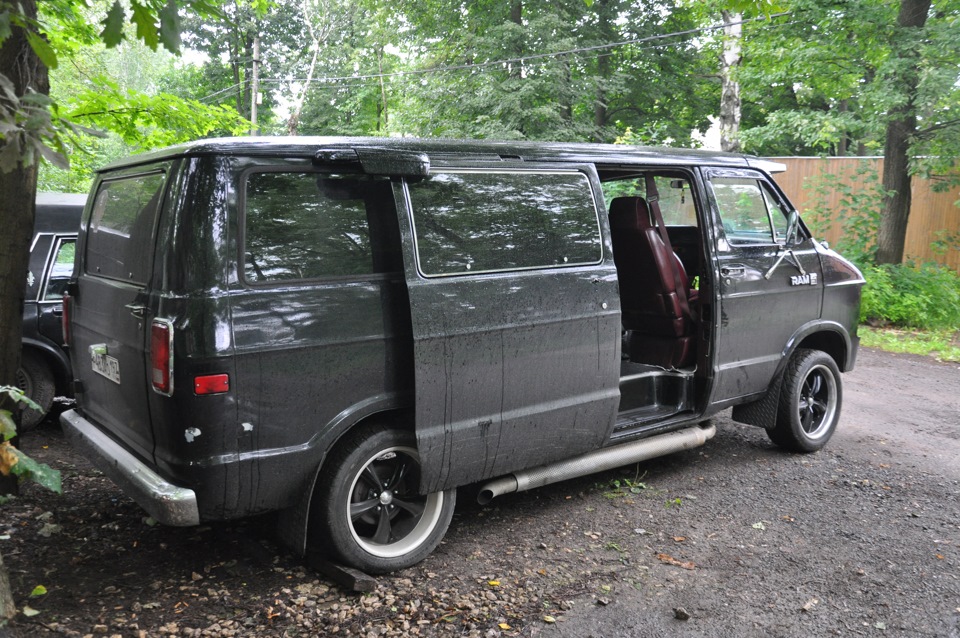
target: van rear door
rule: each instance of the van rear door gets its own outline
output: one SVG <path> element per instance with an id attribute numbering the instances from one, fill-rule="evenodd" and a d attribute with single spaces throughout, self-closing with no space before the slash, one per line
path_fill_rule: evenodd
<path id="1" fill-rule="evenodd" d="M 146 287 L 151 275 L 155 233 L 168 171 L 163 167 L 103 178 L 98 185 L 93 203 L 81 228 L 76 290 L 71 303 L 71 358 L 75 377 L 81 381 L 78 405 L 86 417 L 114 435 L 145 459 L 153 459 L 153 441 L 147 397 L 151 384 L 146 345 L 150 330 L 145 318 L 147 307 Z"/>
<path id="2" fill-rule="evenodd" d="M 414 338 L 417 437 L 422 466 L 421 489 L 431 492 L 546 463 L 597 448 L 610 436 L 619 402 L 620 308 L 611 249 L 602 238 L 598 182 L 592 166 L 560 170 L 553 166 L 509 168 L 499 165 L 432 169 L 429 178 L 404 182 L 405 206 L 399 207 Z"/>

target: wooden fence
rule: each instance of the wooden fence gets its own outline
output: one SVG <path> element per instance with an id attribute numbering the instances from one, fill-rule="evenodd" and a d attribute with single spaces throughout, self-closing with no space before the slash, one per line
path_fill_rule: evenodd
<path id="1" fill-rule="evenodd" d="M 837 217 L 849 195 L 844 195 L 843 190 L 864 194 L 876 188 L 879 193 L 884 158 L 874 157 L 849 157 L 827 158 L 805 157 L 780 157 L 770 159 L 787 165 L 786 172 L 776 174 L 775 179 L 801 213 L 808 225 L 812 221 L 820 238 L 825 239 L 835 246 L 842 236 L 843 228 Z M 955 204 L 960 198 L 960 187 L 956 186 L 945 192 L 934 192 L 930 180 L 914 177 L 912 181 L 912 205 L 905 242 L 905 259 L 923 262 L 933 261 L 960 272 L 960 208 Z M 829 184 L 842 184 L 849 187 L 832 188 Z M 941 246 L 937 249 L 931 244 L 941 241 Z"/>

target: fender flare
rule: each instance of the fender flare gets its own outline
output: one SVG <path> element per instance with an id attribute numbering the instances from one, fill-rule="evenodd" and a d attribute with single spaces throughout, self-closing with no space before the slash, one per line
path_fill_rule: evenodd
<path id="1" fill-rule="evenodd" d="M 850 370 L 855 359 L 855 349 L 854 340 L 843 325 L 832 321 L 815 320 L 802 325 L 787 341 L 776 369 L 766 393 L 761 399 L 734 406 L 732 413 L 733 421 L 771 429 L 775 424 L 780 397 L 783 373 L 792 355 L 808 337 L 832 333 L 842 339 L 843 353 L 828 352 L 836 361 L 842 372 Z"/>
<path id="2" fill-rule="evenodd" d="M 310 509 L 319 473 L 328 454 L 343 436 L 359 424 L 382 415 L 407 410 L 413 410 L 413 398 L 409 394 L 397 393 L 386 393 L 371 397 L 344 410 L 327 425 L 310 444 L 318 453 L 313 469 L 302 487 L 300 498 L 295 505 L 279 511 L 277 531 L 280 540 L 299 557 L 306 556 Z"/>

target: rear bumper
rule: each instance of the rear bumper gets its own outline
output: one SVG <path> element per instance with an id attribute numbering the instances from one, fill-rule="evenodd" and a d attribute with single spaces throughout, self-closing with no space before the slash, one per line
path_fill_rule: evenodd
<path id="1" fill-rule="evenodd" d="M 112 480 L 155 519 L 162 524 L 173 526 L 191 526 L 200 523 L 199 510 L 195 491 L 171 484 L 74 410 L 61 413 L 60 420 L 65 434 L 73 446 L 80 450 L 95 466 Z"/>

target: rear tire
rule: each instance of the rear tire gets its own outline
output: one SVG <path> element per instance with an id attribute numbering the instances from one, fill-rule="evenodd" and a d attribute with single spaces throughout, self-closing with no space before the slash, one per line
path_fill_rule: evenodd
<path id="1" fill-rule="evenodd" d="M 791 358 L 784 372 L 775 428 L 767 430 L 769 438 L 779 446 L 797 452 L 809 453 L 822 449 L 830 439 L 838 423 L 842 401 L 842 388 L 839 371 L 832 357 L 820 350 L 798 349 Z"/>
<path id="2" fill-rule="evenodd" d="M 29 398 L 39 405 L 41 410 L 26 408 L 21 414 L 19 433 L 21 434 L 33 428 L 43 420 L 51 408 L 55 394 L 56 385 L 53 373 L 41 357 L 32 352 L 24 350 L 21 356 L 21 367 L 17 370 L 16 377 L 17 386 Z"/>
<path id="3" fill-rule="evenodd" d="M 345 564 L 372 574 L 385 573 L 409 567 L 421 561 L 439 544 L 452 518 L 456 495 L 455 489 L 424 495 L 419 495 L 420 461 L 413 433 L 380 424 L 361 428 L 341 442 L 326 461 L 317 481 L 317 499 L 312 508 L 309 537 L 311 547 Z"/>

